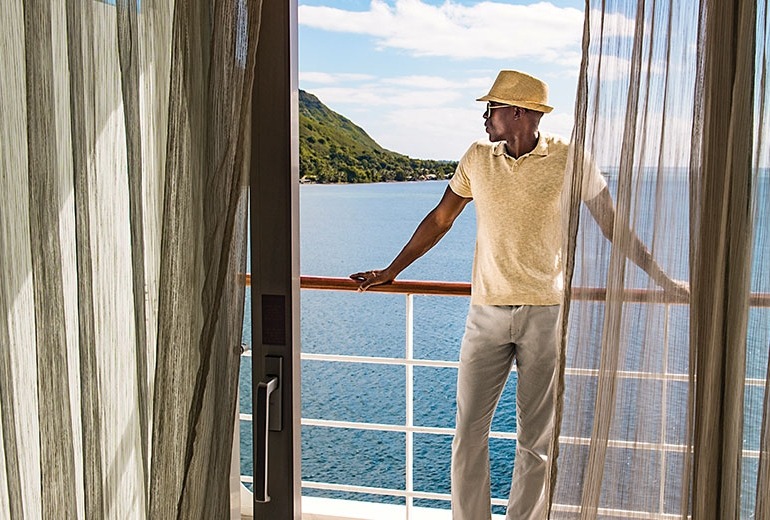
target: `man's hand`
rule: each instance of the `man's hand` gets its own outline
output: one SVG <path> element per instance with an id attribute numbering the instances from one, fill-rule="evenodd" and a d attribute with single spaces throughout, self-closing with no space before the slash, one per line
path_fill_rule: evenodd
<path id="1" fill-rule="evenodd" d="M 448 232 L 456 218 L 463 209 L 472 199 L 462 197 L 456 194 L 447 186 L 440 202 L 421 222 L 406 245 L 386 269 L 380 270 L 373 270 L 351 274 L 350 278 L 359 283 L 358 291 L 362 292 L 374 285 L 379 285 L 392 282 L 398 274 L 408 267 L 413 262 L 429 250 Z"/>
<path id="2" fill-rule="evenodd" d="M 373 285 L 379 285 L 392 282 L 395 276 L 391 275 L 387 269 L 383 270 L 373 270 L 351 274 L 349 277 L 355 281 L 359 282 L 358 292 L 363 292 Z"/>
<path id="3" fill-rule="evenodd" d="M 679 280 L 675 280 L 667 277 L 659 283 L 660 287 L 663 289 L 666 296 L 675 301 L 684 303 L 689 301 L 690 295 L 689 283 Z"/>

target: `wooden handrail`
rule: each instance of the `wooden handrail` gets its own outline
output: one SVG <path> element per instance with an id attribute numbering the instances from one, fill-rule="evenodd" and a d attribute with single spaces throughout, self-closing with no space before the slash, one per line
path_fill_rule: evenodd
<path id="1" fill-rule="evenodd" d="M 458 296 L 471 296 L 471 284 L 467 282 L 459 282 L 396 280 L 391 283 L 372 287 L 367 291 L 407 294 Z M 301 288 L 306 289 L 329 290 L 356 291 L 359 285 L 351 279 L 326 277 L 301 276 Z M 624 302 L 651 302 L 684 303 L 686 301 L 666 301 L 671 299 L 664 296 L 663 290 L 656 290 L 628 289 L 624 292 Z M 572 296 L 573 300 L 592 301 L 604 301 L 606 297 L 606 288 L 573 287 Z"/>
<path id="2" fill-rule="evenodd" d="M 454 296 L 471 296 L 471 283 L 461 282 L 397 280 L 390 283 L 371 287 L 366 291 L 391 293 Z M 358 283 L 351 279 L 345 278 L 319 277 L 315 276 L 301 276 L 300 286 L 304 289 L 331 290 L 358 291 Z"/>
<path id="3" fill-rule="evenodd" d="M 471 296 L 471 285 L 467 282 L 397 280 L 388 284 L 371 287 L 367 292 L 375 292 L 422 295 L 462 296 Z M 358 283 L 348 278 L 311 276 L 304 275 L 299 278 L 301 289 L 318 290 L 357 291 Z M 625 289 L 623 301 L 634 303 L 657 303 L 686 304 L 687 300 L 668 297 L 662 290 L 632 289 Z M 606 288 L 598 287 L 572 287 L 572 299 L 578 301 L 604 301 L 606 297 Z M 749 304 L 754 307 L 770 307 L 770 293 L 752 293 Z M 251 284 L 251 275 L 246 273 L 245 280 L 246 286 Z"/>

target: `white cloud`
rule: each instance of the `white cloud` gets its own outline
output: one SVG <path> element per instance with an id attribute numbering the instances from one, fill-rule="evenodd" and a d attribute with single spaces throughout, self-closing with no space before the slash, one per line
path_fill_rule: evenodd
<path id="1" fill-rule="evenodd" d="M 603 14 L 601 10 L 593 9 L 590 12 L 591 35 L 597 35 L 603 32 L 605 37 L 633 37 L 635 28 L 635 19 L 627 17 L 618 12 L 607 12 Z M 649 23 L 645 23 L 645 27 L 649 31 Z"/>
<path id="2" fill-rule="evenodd" d="M 459 87 L 466 87 L 467 83 L 435 76 L 411 75 L 385 79 L 384 82 L 395 85 L 406 87 L 428 89 L 456 89 Z"/>
<path id="3" fill-rule="evenodd" d="M 438 110 L 427 107 L 414 109 L 399 109 L 389 112 L 386 117 L 377 122 L 372 122 L 373 128 L 372 132 L 380 139 L 383 146 L 417 158 L 442 159 L 453 159 L 457 161 L 473 140 L 485 137 L 480 110 L 461 108 L 443 108 Z"/>
<path id="4" fill-rule="evenodd" d="M 306 72 L 300 71 L 299 75 L 300 81 L 319 84 L 331 84 L 344 83 L 354 81 L 362 81 L 374 79 L 374 76 L 366 74 L 346 73 L 338 73 L 316 72 L 308 71 Z"/>
<path id="5" fill-rule="evenodd" d="M 692 144 L 692 116 L 686 115 L 663 114 L 659 107 L 652 107 L 646 113 L 638 115 L 638 120 L 634 123 L 636 134 L 633 144 L 634 148 L 634 166 L 656 166 L 659 160 L 658 155 L 663 150 L 665 165 L 679 167 L 688 166 Z M 596 121 L 591 126 L 595 133 L 589 129 L 587 137 L 587 146 L 600 166 L 607 167 L 619 166 L 623 151 L 623 140 L 626 124 L 625 114 L 615 114 L 601 113 L 591 115 Z M 647 118 L 646 132 L 642 119 Z"/>
<path id="6" fill-rule="evenodd" d="M 402 55 L 501 59 L 508 63 L 517 58 L 532 58 L 541 65 L 537 73 L 551 84 L 551 103 L 557 109 L 542 119 L 541 129 L 570 138 L 573 125 L 574 82 L 580 65 L 583 15 L 578 9 L 560 8 L 545 2 L 517 5 L 492 2 L 464 5 L 448 0 L 440 5 L 431 5 L 422 0 L 372 0 L 368 10 L 355 12 L 331 7 L 300 6 L 300 21 L 303 25 L 329 31 L 353 33 L 371 36 L 380 48 L 397 49 Z M 472 141 L 485 137 L 481 113 L 484 107 L 472 100 L 487 92 L 498 70 L 486 69 L 490 64 L 486 62 L 459 75 L 455 72 L 446 76 L 414 74 L 380 77 L 364 74 L 316 72 L 301 72 L 301 86 L 316 95 L 331 108 L 354 121 L 384 147 L 418 158 L 458 159 Z M 601 73 L 603 99 L 624 99 L 631 65 L 628 58 L 635 21 L 619 13 L 605 15 L 605 44 Z M 623 121 L 617 114 L 625 103 L 603 105 L 594 152 L 603 164 L 616 164 Z M 673 155 L 684 155 L 691 127 L 684 116 L 680 122 L 669 109 L 667 117 L 667 139 Z M 651 65 L 644 64 L 643 74 L 651 73 L 653 82 L 660 82 L 665 70 L 662 62 L 654 61 Z M 592 54 L 589 60 L 590 78 L 596 78 L 597 57 Z M 598 31 L 599 16 L 592 12 L 592 27 Z M 649 131 L 648 139 L 654 139 L 655 131 Z M 652 140 L 647 148 L 655 149 Z"/>
<path id="7" fill-rule="evenodd" d="M 630 57 L 622 57 L 606 54 L 601 57 L 597 55 L 590 55 L 588 62 L 588 76 L 590 81 L 594 83 L 598 80 L 603 86 L 603 90 L 609 88 L 616 88 L 627 89 L 627 85 L 630 80 L 632 68 L 632 63 Z M 646 75 L 663 77 L 666 71 L 666 63 L 662 60 L 655 60 L 649 63 L 645 60 L 641 73 L 642 80 Z M 616 81 L 620 87 L 609 84 Z M 653 78 L 651 81 L 658 81 Z"/>
<path id="8" fill-rule="evenodd" d="M 417 90 L 410 88 L 393 88 L 381 84 L 377 85 L 373 84 L 363 88 L 357 86 L 343 87 L 324 87 L 314 88 L 310 91 L 326 104 L 335 105 L 344 104 L 351 105 L 372 106 L 401 108 L 420 107 L 429 104 L 434 107 L 445 105 L 461 99 L 463 93 L 453 90 L 425 89 Z"/>
<path id="9" fill-rule="evenodd" d="M 438 76 L 393 76 L 374 80 L 352 81 L 348 84 L 320 84 L 307 89 L 330 108 L 344 115 L 366 130 L 369 135 L 386 148 L 418 158 L 457 159 L 472 141 L 485 136 L 482 117 L 482 107 L 472 100 L 490 85 L 493 77 L 479 77 L 461 82 Z"/>
<path id="10" fill-rule="evenodd" d="M 400 108 L 420 108 L 429 105 L 435 109 L 444 106 L 463 101 L 469 102 L 484 93 L 494 81 L 494 75 L 473 77 L 460 81 L 439 76 L 428 76 L 412 75 L 377 78 L 363 75 L 343 74 L 306 73 L 301 76 L 302 87 L 319 97 L 324 103 L 334 105 L 338 104 Z"/>
<path id="11" fill-rule="evenodd" d="M 386 148 L 418 158 L 458 159 L 474 140 L 486 137 L 482 120 L 483 105 L 474 101 L 476 97 L 485 93 L 494 80 L 494 73 L 478 71 L 474 75 L 462 81 L 447 77 L 410 75 L 378 78 L 363 77 L 336 84 L 330 81 L 314 85 L 301 85 L 329 107 L 355 122 L 380 144 Z M 565 114 L 557 110 L 543 118 L 542 128 L 546 131 L 569 137 L 572 126 L 572 113 Z"/>
<path id="12" fill-rule="evenodd" d="M 547 2 L 539 2 L 526 5 L 516 5 L 487 1 L 468 6 L 448 1 L 440 5 L 431 5 L 420 0 L 396 0 L 392 5 L 383 0 L 372 0 L 368 11 L 353 11 L 323 6 L 299 6 L 299 24 L 323 30 L 361 34 L 372 36 L 379 47 L 403 50 L 417 56 L 439 56 L 464 59 L 478 58 L 515 59 L 527 57 L 557 63 L 566 58 L 572 64 L 575 52 L 579 51 L 582 34 L 583 14 L 579 9 L 557 7 Z"/>
<path id="13" fill-rule="evenodd" d="M 545 132 L 559 135 L 568 139 L 571 137 L 574 121 L 573 113 L 554 112 L 543 117 L 541 121 L 540 128 Z"/>
<path id="14" fill-rule="evenodd" d="M 387 148 L 418 158 L 447 159 L 458 160 L 473 141 L 488 138 L 483 128 L 482 108 L 448 108 L 437 111 L 431 108 L 409 109 L 398 109 L 387 113 L 384 117 L 374 118 L 364 125 L 370 135 Z M 541 124 L 543 131 L 564 136 L 569 138 L 572 128 L 572 114 L 552 113 L 544 117 Z"/>

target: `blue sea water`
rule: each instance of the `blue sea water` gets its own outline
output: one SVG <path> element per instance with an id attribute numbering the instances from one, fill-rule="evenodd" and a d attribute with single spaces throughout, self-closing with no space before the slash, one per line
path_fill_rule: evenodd
<path id="1" fill-rule="evenodd" d="M 384 267 L 403 246 L 423 216 L 438 202 L 447 182 L 430 182 L 353 185 L 303 185 L 300 190 L 301 274 L 343 277 L 355 271 Z M 404 357 L 406 298 L 402 295 L 342 293 L 325 291 L 301 291 L 301 343 L 303 352 L 391 357 Z M 302 361 L 302 417 L 403 425 L 405 421 L 405 368 L 397 366 Z M 405 489 L 405 441 L 403 433 L 365 431 L 307 426 L 302 429 L 302 480 Z M 414 302 L 414 353 L 417 358 L 456 361 L 469 302 L 467 298 L 418 296 Z M 400 275 L 401 279 L 469 281 L 471 271 L 475 231 L 473 206 L 468 207 L 439 244 Z M 455 369 L 415 367 L 414 408 L 415 425 L 452 428 L 454 424 Z M 415 461 L 414 484 L 416 490 L 449 493 L 450 436 L 418 434 L 414 438 Z M 507 497 L 516 441 L 492 439 L 492 497 Z M 748 377 L 766 377 L 769 315 L 766 310 L 752 310 L 750 326 L 765 331 L 750 338 Z M 511 375 L 493 422 L 493 431 L 515 432 L 515 374 Z M 250 358 L 244 358 L 241 373 L 241 412 L 251 413 Z M 404 499 L 304 489 L 302 494 L 402 503 Z M 242 474 L 251 474 L 251 424 L 242 423 Z M 761 414 L 762 389 L 747 389 L 747 414 Z M 688 278 L 686 260 L 667 259 L 663 266 L 676 278 Z M 671 178 L 668 192 L 680 198 L 687 188 L 687 178 Z M 686 227 L 686 205 L 674 206 L 670 221 Z M 753 292 L 770 292 L 768 275 L 753 280 Z M 671 326 L 687 330 L 686 312 L 672 313 Z M 760 200 L 767 208 L 770 178 L 760 178 Z M 757 241 L 756 263 L 770 254 L 770 244 Z M 747 433 L 747 449 L 757 449 L 759 431 Z M 606 271 L 597 265 L 591 285 L 601 285 Z M 646 242 L 652 239 L 653 230 L 642 222 L 640 233 Z M 417 500 L 415 504 L 446 508 L 449 503 Z M 763 226 L 768 226 L 769 211 L 760 211 Z M 602 240 L 590 222 L 584 221 L 598 241 Z M 250 343 L 250 327 L 245 324 L 244 341 Z M 675 399 L 677 390 L 674 385 L 668 399 Z M 250 316 L 248 295 L 246 317 Z M 608 180 L 614 191 L 612 174 Z M 676 237 L 687 235 L 684 229 Z"/>

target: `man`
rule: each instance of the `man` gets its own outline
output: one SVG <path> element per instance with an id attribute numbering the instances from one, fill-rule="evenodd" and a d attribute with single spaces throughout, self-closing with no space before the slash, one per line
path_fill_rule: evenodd
<path id="1" fill-rule="evenodd" d="M 468 202 L 476 200 L 477 238 L 473 268 L 471 305 L 461 346 L 457 386 L 456 432 L 452 447 L 452 512 L 455 520 L 490 520 L 491 512 L 488 438 L 494 412 L 514 361 L 517 365 L 517 441 L 514 471 L 506 518 L 510 520 L 541 519 L 546 517 L 545 487 L 548 451 L 554 424 L 554 393 L 557 373 L 560 305 L 563 298 L 563 274 L 561 262 L 563 215 L 566 210 L 565 173 L 569 157 L 569 142 L 541 133 L 538 128 L 541 117 L 553 109 L 547 103 L 548 85 L 520 71 L 501 71 L 488 94 L 477 100 L 488 102 L 483 118 L 490 142 L 476 141 L 463 156 L 439 204 L 422 221 L 404 248 L 386 269 L 355 273 L 350 277 L 360 282 L 359 290 L 393 281 L 397 275 L 441 240 Z M 613 240 L 614 208 L 605 180 L 596 167 L 588 167 L 584 173 L 581 196 L 607 238 Z M 627 256 L 645 270 L 663 289 L 679 292 L 687 290 L 664 273 L 635 234 L 631 233 Z"/>

